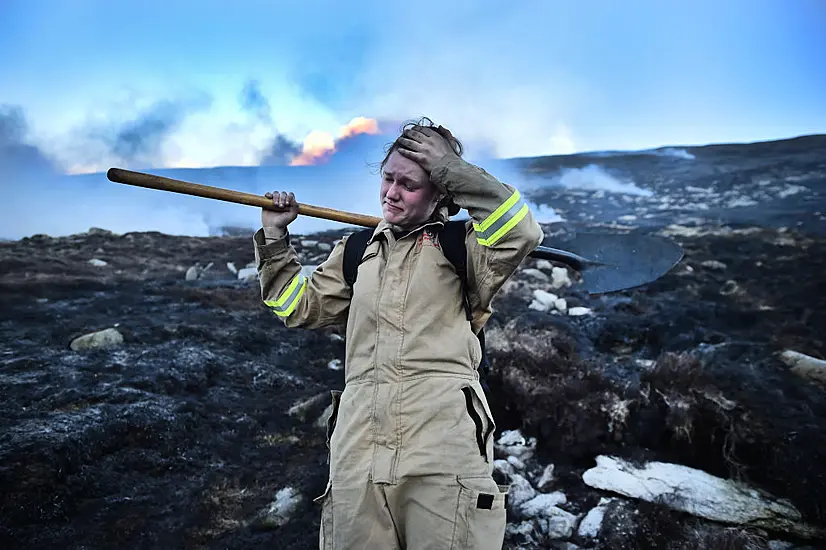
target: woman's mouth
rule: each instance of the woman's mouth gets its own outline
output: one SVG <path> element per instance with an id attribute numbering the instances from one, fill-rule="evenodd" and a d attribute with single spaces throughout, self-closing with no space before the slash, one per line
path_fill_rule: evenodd
<path id="1" fill-rule="evenodd" d="M 393 205 L 389 203 L 385 203 L 385 204 L 391 211 L 395 211 L 400 212 L 402 209 Z"/>

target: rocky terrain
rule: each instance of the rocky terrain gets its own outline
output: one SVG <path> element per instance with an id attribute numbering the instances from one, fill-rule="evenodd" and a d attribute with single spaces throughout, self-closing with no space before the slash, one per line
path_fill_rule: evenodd
<path id="1" fill-rule="evenodd" d="M 243 270 L 253 258 L 251 235 L 201 238 L 93 230 L 61 239 L 38 235 L 0 245 L 0 547 L 9 549 L 184 548 L 317 548 L 318 511 L 312 500 L 326 483 L 325 411 L 331 390 L 343 387 L 341 332 L 286 330 L 260 301 L 254 271 Z M 496 299 L 496 312 L 486 330 L 493 369 L 487 380 L 497 421 L 497 475 L 513 484 L 506 548 L 817 548 L 826 546 L 826 386 L 822 383 L 826 348 L 826 238 L 816 232 L 706 222 L 657 228 L 684 245 L 686 257 L 670 274 L 645 287 L 597 298 L 578 290 L 576 275 L 531 258 Z M 305 266 L 320 263 L 343 230 L 295 239 Z M 548 225 L 546 236 L 561 229 Z"/>

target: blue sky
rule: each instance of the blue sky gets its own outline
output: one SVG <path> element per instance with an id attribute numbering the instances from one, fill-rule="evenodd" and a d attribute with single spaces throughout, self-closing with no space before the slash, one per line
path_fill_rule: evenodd
<path id="1" fill-rule="evenodd" d="M 506 157 L 733 141 L 752 141 L 826 132 L 826 4 L 823 0 L 561 1 L 494 2 L 490 1 L 352 2 L 318 1 L 291 2 L 221 1 L 2 0 L 0 8 L 0 106 L 16 106 L 28 125 L 23 140 L 37 147 L 62 170 L 77 172 L 101 170 L 113 164 L 159 167 L 257 164 L 277 136 L 300 145 L 312 131 L 335 135 L 355 116 L 393 122 L 426 114 L 466 140 L 473 150 Z M 264 110 L 245 109 L 241 91 L 252 85 L 263 100 Z M 133 151 L 123 138 L 144 130 L 153 134 Z"/>

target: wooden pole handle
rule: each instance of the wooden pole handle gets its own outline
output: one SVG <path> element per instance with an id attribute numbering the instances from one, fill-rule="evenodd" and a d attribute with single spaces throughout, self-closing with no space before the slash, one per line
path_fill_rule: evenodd
<path id="1" fill-rule="evenodd" d="M 233 203 L 259 207 L 274 210 L 272 201 L 264 196 L 183 181 L 156 175 L 116 168 L 110 168 L 107 172 L 107 178 L 111 181 L 136 186 L 220 200 Z M 380 223 L 381 218 L 372 216 L 298 203 L 299 214 L 308 216 L 336 221 L 348 224 L 374 228 Z"/>

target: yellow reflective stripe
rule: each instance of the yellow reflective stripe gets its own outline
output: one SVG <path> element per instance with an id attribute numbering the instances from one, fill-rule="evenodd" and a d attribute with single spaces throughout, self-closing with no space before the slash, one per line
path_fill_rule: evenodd
<path id="1" fill-rule="evenodd" d="M 529 210 L 528 205 L 522 200 L 519 192 L 515 191 L 512 196 L 501 205 L 481 224 L 473 223 L 476 234 L 477 241 L 484 246 L 490 246 L 494 244 L 506 234 L 520 221 L 526 216 Z"/>
<path id="2" fill-rule="evenodd" d="M 291 282 L 285 291 L 275 301 L 265 300 L 264 303 L 271 308 L 276 315 L 283 317 L 290 315 L 293 312 L 305 290 L 306 286 L 306 277 L 299 273 Z"/>
<path id="3" fill-rule="evenodd" d="M 520 210 L 507 222 L 498 230 L 486 239 L 484 239 L 477 237 L 477 241 L 484 246 L 490 246 L 496 243 L 503 236 L 507 233 L 527 215 L 529 211 L 528 205 L 524 204 Z"/>
<path id="4" fill-rule="evenodd" d="M 478 232 L 485 232 L 491 225 L 495 223 L 509 210 L 519 201 L 521 196 L 517 189 L 513 194 L 480 224 L 473 223 L 474 229 Z"/>

